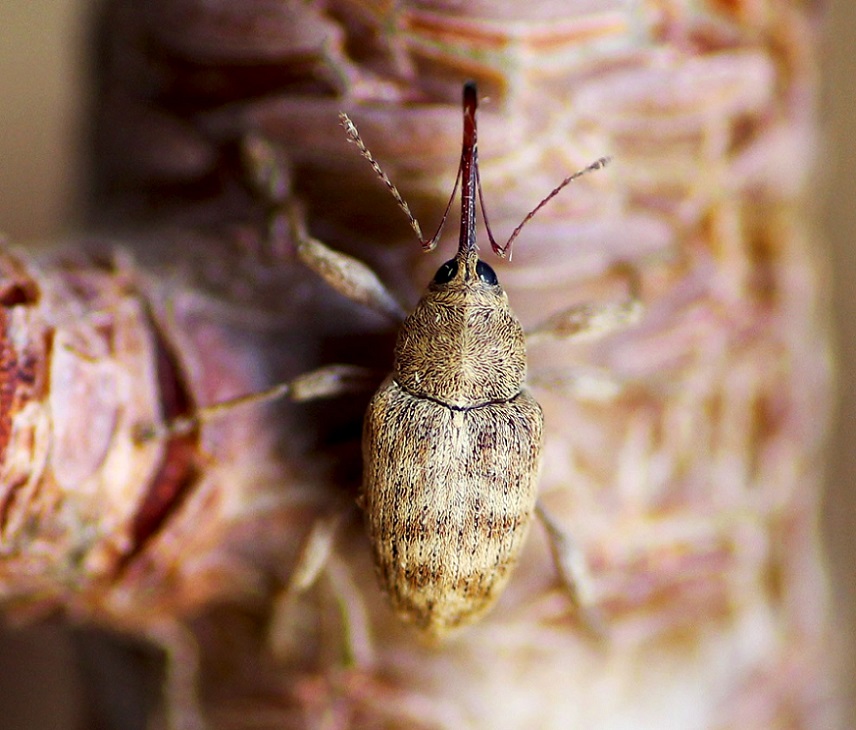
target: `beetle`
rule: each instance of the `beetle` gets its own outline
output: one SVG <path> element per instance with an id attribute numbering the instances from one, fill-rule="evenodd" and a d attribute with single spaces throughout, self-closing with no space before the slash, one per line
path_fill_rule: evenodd
<path id="1" fill-rule="evenodd" d="M 273 202 L 276 214 L 288 217 L 298 258 L 340 293 L 400 321 L 392 371 L 371 399 L 365 416 L 362 440 L 363 474 L 360 498 L 379 579 L 397 615 L 430 640 L 440 639 L 456 629 L 476 621 L 494 605 L 520 555 L 534 515 L 541 516 L 562 581 L 579 599 L 580 559 L 559 526 L 537 507 L 537 486 L 544 432 L 543 410 L 525 385 L 527 375 L 526 336 L 492 267 L 479 258 L 476 237 L 476 198 L 481 196 L 478 162 L 476 84 L 468 81 L 463 88 L 463 143 L 456 183 L 436 234 L 427 240 L 404 199 L 366 147 L 349 116 L 340 113 L 342 127 L 396 199 L 427 252 L 435 247 L 457 190 L 461 185 L 461 222 L 457 254 L 440 266 L 412 313 L 404 319 L 402 309 L 369 267 L 309 236 L 279 190 L 275 147 L 256 137 L 246 141 L 257 188 Z M 195 417 L 169 427 L 174 432 L 239 404 L 284 396 L 296 401 L 328 397 L 363 388 L 373 379 L 358 367 L 331 364 L 264 391 L 200 409 Z M 638 321 L 641 311 L 635 272 L 629 271 L 630 297 L 624 302 L 578 305 L 550 318 L 528 336 L 589 337 Z M 571 181 L 606 164 L 606 157 L 562 180 L 518 225 L 504 245 L 498 245 L 486 225 L 493 252 L 510 259 L 512 243 L 528 220 Z"/>
<path id="2" fill-rule="evenodd" d="M 493 269 L 478 257 L 476 242 L 477 150 L 476 85 L 464 86 L 464 134 L 459 176 L 461 183 L 461 227 L 457 254 L 438 269 L 427 291 L 400 328 L 394 352 L 394 368 L 370 402 L 364 421 L 362 503 L 378 574 L 397 614 L 430 636 L 440 637 L 459 626 L 473 621 L 492 606 L 509 577 L 526 538 L 535 507 L 543 436 L 543 413 L 538 403 L 524 386 L 527 366 L 524 332 Z"/>
<path id="3" fill-rule="evenodd" d="M 476 85 L 470 81 L 463 88 L 463 140 L 458 175 L 448 209 L 461 182 L 461 221 L 457 254 L 440 267 L 413 311 L 402 323 L 395 346 L 393 370 L 370 401 L 364 421 L 362 446 L 363 466 L 361 501 L 379 578 L 398 616 L 430 638 L 441 638 L 456 628 L 474 622 L 494 605 L 519 557 L 536 510 L 544 421 L 541 407 L 525 385 L 527 371 L 526 336 L 492 267 L 479 258 L 476 237 L 476 198 L 481 195 L 478 166 Z M 616 306 L 578 307 L 549 322 L 549 328 L 559 332 L 572 323 L 573 334 L 587 334 L 628 323 L 639 316 L 638 298 L 634 290 L 631 302 Z M 446 216 L 431 241 L 426 241 L 408 207 L 362 143 L 351 121 L 343 114 L 343 125 L 398 201 L 427 251 L 434 247 Z M 493 251 L 510 258 L 510 245 L 527 221 L 570 181 L 607 163 L 603 158 L 563 181 L 524 218 L 504 246 L 497 245 L 487 225 Z M 556 558 L 569 584 L 574 582 L 567 549 L 555 546 L 562 539 L 555 525 L 545 515 Z"/>

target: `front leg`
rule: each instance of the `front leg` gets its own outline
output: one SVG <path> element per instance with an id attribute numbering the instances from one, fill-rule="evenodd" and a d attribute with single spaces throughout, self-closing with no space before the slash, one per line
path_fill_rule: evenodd
<path id="1" fill-rule="evenodd" d="M 292 206 L 286 214 L 291 220 L 292 234 L 296 241 L 296 253 L 301 262 L 317 274 L 332 288 L 352 301 L 379 312 L 394 322 L 402 322 L 406 315 L 402 306 L 368 265 L 355 258 L 331 248 L 319 240 L 309 235 L 297 214 L 296 206 Z"/>
<path id="2" fill-rule="evenodd" d="M 308 233 L 299 206 L 293 198 L 287 157 L 277 146 L 260 135 L 248 135 L 242 142 L 243 164 L 247 171 L 251 185 L 266 206 L 268 214 L 268 235 L 273 250 L 294 252 L 299 260 L 323 279 L 332 288 L 352 301 L 377 311 L 395 322 L 402 322 L 406 315 L 404 309 L 371 268 L 357 259 L 333 249 Z"/>
<path id="3" fill-rule="evenodd" d="M 622 264 L 616 267 L 616 271 L 627 278 L 628 296 L 625 300 L 617 302 L 579 304 L 557 313 L 527 333 L 527 344 L 536 346 L 548 340 L 558 340 L 576 342 L 597 339 L 621 328 L 633 325 L 641 319 L 644 310 L 640 294 L 641 286 L 638 273 L 632 266 Z M 625 385 L 606 369 L 588 365 L 571 364 L 561 369 L 534 371 L 529 379 L 530 385 L 569 395 L 583 401 L 602 402 L 615 398 L 625 389 Z"/>
<path id="4" fill-rule="evenodd" d="M 527 345 L 539 344 L 544 340 L 585 341 L 599 338 L 619 329 L 633 325 L 640 320 L 644 310 L 641 301 L 641 284 L 638 271 L 630 265 L 622 264 L 615 267 L 615 271 L 627 279 L 628 296 L 624 301 L 616 302 L 577 304 L 552 316 L 527 333 Z"/>

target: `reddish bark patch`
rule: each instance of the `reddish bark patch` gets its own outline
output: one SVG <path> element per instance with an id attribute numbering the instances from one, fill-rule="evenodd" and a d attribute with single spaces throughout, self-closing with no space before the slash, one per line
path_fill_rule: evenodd
<path id="1" fill-rule="evenodd" d="M 38 301 L 39 293 L 37 285 L 24 271 L 18 262 L 10 257 L 1 257 L 0 262 L 0 463 L 4 459 L 10 436 L 13 409 L 20 407 L 22 384 L 31 389 L 36 379 L 35 369 L 37 364 L 33 358 L 27 358 L 24 363 L 19 362 L 18 354 L 7 336 L 7 328 L 8 318 L 5 310 L 17 306 L 32 305 Z"/>
<path id="2" fill-rule="evenodd" d="M 0 306 L 7 308 L 32 305 L 38 303 L 39 289 L 35 281 L 28 276 L 21 265 L 15 260 L 5 256 L 0 263 Z"/>
<path id="3" fill-rule="evenodd" d="M 33 282 L 29 281 L 6 282 L 0 289 L 0 306 L 6 307 L 23 306 L 33 305 L 37 303 L 38 297 L 38 291 Z"/>
<path id="4" fill-rule="evenodd" d="M 6 312 L 0 309 L 0 463 L 4 459 L 11 431 L 11 410 L 17 388 L 13 373 L 15 368 L 15 359 L 14 352 L 6 336 Z"/>
<path id="5" fill-rule="evenodd" d="M 197 477 L 196 460 L 198 434 L 195 430 L 190 433 L 169 439 L 161 467 L 151 483 L 134 517 L 131 530 L 132 546 L 120 563 L 120 571 L 136 556 L 142 551 L 148 541 L 158 532 L 187 496 Z M 152 327 L 157 339 L 157 373 L 164 414 L 167 421 L 190 414 L 194 406 L 179 364 L 168 342 L 152 320 Z"/>
<path id="6" fill-rule="evenodd" d="M 4 310 L 0 308 L 0 463 L 4 458 L 11 432 L 12 416 L 28 400 L 33 396 L 38 374 L 37 368 L 44 365 L 40 358 L 29 356 L 20 357 L 12 342 L 7 338 L 7 316 Z"/>
<path id="7" fill-rule="evenodd" d="M 5 460 L 11 434 L 14 414 L 28 401 L 34 396 L 38 377 L 38 368 L 45 368 L 44 359 L 27 352 L 21 357 L 7 335 L 8 316 L 4 308 L 0 307 L 0 464 Z M 16 488 L 21 484 L 4 484 L 4 493 L 0 493 L 0 531 L 6 523 L 9 510 L 13 501 Z"/>

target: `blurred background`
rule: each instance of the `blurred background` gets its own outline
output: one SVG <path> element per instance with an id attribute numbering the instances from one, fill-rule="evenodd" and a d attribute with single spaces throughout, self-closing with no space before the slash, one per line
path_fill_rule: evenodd
<path id="1" fill-rule="evenodd" d="M 84 155 L 88 68 L 89 22 L 94 4 L 85 0 L 6 0 L 0 6 L 0 232 L 15 243 L 56 239 L 76 229 L 86 189 Z M 827 247 L 818 253 L 827 259 L 834 278 L 829 304 L 835 319 L 839 352 L 839 418 L 830 451 L 828 488 L 822 533 L 829 550 L 839 630 L 850 649 L 844 660 L 842 687 L 852 698 L 856 661 L 852 650 L 856 600 L 856 575 L 853 567 L 856 556 L 856 450 L 852 447 L 856 412 L 856 247 L 856 108 L 856 4 L 851 0 L 830 1 L 822 51 L 822 148 L 817 160 L 815 210 L 820 242 Z M 0 728 L 68 727 L 62 717 L 74 717 L 74 677 L 57 675 L 56 666 L 73 666 L 67 635 L 47 629 L 14 633 L 0 628 Z M 856 716 L 856 702 L 851 701 L 852 716 Z"/>

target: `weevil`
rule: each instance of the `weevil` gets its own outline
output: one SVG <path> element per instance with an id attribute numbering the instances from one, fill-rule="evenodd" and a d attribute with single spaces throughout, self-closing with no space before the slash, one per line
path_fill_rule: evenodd
<path id="1" fill-rule="evenodd" d="M 364 421 L 362 448 L 363 472 L 361 500 L 378 574 L 397 614 L 430 637 L 441 637 L 456 628 L 476 620 L 492 607 L 506 584 L 522 550 L 536 507 L 544 423 L 542 409 L 525 385 L 527 371 L 526 336 L 492 267 L 479 258 L 476 237 L 476 198 L 481 196 L 478 162 L 475 83 L 467 83 L 463 92 L 463 143 L 457 179 L 461 186 L 461 221 L 457 254 L 438 269 L 423 297 L 402 324 L 395 345 L 393 370 L 370 401 Z M 345 128 L 399 201 L 426 249 L 433 248 L 440 231 L 427 242 L 405 204 L 363 145 L 346 116 Z M 523 220 L 504 246 L 498 246 L 488 231 L 495 252 L 510 255 L 510 245 L 525 223 L 573 178 L 606 164 L 604 158 L 564 181 Z M 607 319 L 616 321 L 618 309 L 608 310 Z"/>
<path id="2" fill-rule="evenodd" d="M 534 511 L 542 446 L 543 410 L 524 386 L 527 364 L 524 332 L 493 269 L 478 257 L 476 241 L 477 154 L 476 89 L 473 83 L 464 88 L 464 133 L 459 175 L 461 183 L 461 227 L 457 254 L 439 268 L 421 300 L 400 328 L 394 353 L 394 369 L 371 400 L 364 420 L 362 504 L 378 573 L 397 613 L 430 636 L 440 636 L 459 626 L 474 621 L 491 607 L 508 579 L 524 543 Z"/>
<path id="3" fill-rule="evenodd" d="M 397 615 L 430 639 L 441 638 L 453 630 L 477 620 L 495 604 L 519 557 L 534 515 L 542 517 L 557 567 L 565 585 L 574 592 L 581 562 L 560 527 L 536 505 L 544 426 L 542 409 L 525 385 L 527 376 L 526 336 L 492 267 L 479 258 L 476 237 L 476 198 L 481 196 L 478 162 L 475 83 L 469 82 L 463 89 L 463 143 L 456 183 L 437 232 L 427 240 L 404 199 L 365 146 L 350 118 L 340 114 L 343 127 L 404 210 L 425 251 L 435 248 L 459 184 L 461 188 L 461 223 L 457 254 L 441 266 L 413 311 L 401 324 L 394 351 L 394 367 L 370 401 L 364 421 L 362 442 L 363 476 L 360 497 L 378 575 Z M 277 213 L 289 217 L 298 257 L 343 295 L 400 321 L 401 308 L 370 268 L 353 258 L 331 249 L 302 229 L 293 209 L 284 207 Z M 204 408 L 192 419 L 170 425 L 170 431 L 181 430 L 239 404 L 284 396 L 296 400 L 323 398 L 363 388 L 373 377 L 353 366 L 331 364 L 265 391 Z M 631 296 L 626 302 L 578 305 L 550 318 L 528 335 L 584 339 L 636 321 L 641 313 L 636 278 L 631 275 Z M 510 258 L 510 246 L 524 225 L 569 182 L 607 163 L 603 157 L 565 179 L 525 217 L 503 246 L 498 245 L 486 224 L 493 252 Z M 253 170 L 262 172 L 256 186 L 264 193 L 277 150 L 256 137 L 249 140 Z M 580 384 L 579 392 L 591 391 L 591 382 Z M 267 193 L 277 205 L 281 194 Z"/>

